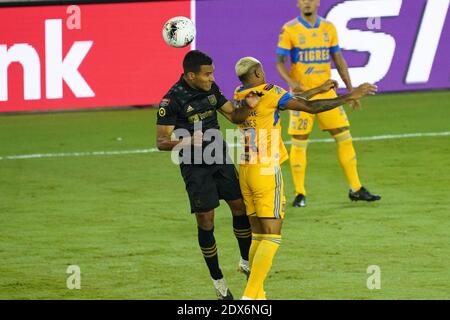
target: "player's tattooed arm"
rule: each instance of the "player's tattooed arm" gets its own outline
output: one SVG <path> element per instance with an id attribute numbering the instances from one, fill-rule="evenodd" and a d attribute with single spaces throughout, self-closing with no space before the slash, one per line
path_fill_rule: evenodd
<path id="1" fill-rule="evenodd" d="M 367 83 L 365 83 L 354 90 L 350 93 L 333 99 L 322 99 L 310 101 L 300 97 L 300 98 L 295 97 L 295 98 L 288 101 L 286 105 L 286 109 L 306 112 L 314 114 L 327 111 L 340 106 L 345 103 L 359 99 L 366 95 L 374 95 L 377 89 L 377 86 Z"/>
<path id="2" fill-rule="evenodd" d="M 303 98 L 308 100 L 318 94 L 325 93 L 329 91 L 329 90 L 336 89 L 338 88 L 338 84 L 337 81 L 329 79 L 320 86 L 317 87 L 303 92 L 298 94 L 294 94 L 294 97 L 298 97 Z"/>

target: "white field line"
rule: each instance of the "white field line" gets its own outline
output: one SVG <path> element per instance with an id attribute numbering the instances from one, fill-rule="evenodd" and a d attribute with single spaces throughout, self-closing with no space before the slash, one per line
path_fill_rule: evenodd
<path id="1" fill-rule="evenodd" d="M 14 160 L 27 159 L 50 158 L 75 157 L 96 156 L 109 156 L 120 155 L 143 154 L 159 152 L 157 148 L 150 148 L 146 149 L 129 150 L 115 151 L 105 151 L 83 152 L 50 153 L 16 155 L 4 156 L 0 156 L 0 160 Z M 399 139 L 410 138 L 435 137 L 450 136 L 450 131 L 445 132 L 401 134 L 361 137 L 354 137 L 352 141 L 369 141 L 380 140 Z M 310 139 L 308 143 L 327 143 L 334 142 L 334 139 L 330 138 L 326 139 Z M 237 147 L 239 144 L 229 144 L 230 147 Z M 291 144 L 291 141 L 286 141 L 285 144 Z"/>

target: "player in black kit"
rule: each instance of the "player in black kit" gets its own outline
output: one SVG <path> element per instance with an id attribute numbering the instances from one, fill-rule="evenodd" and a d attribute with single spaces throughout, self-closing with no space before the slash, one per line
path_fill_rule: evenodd
<path id="1" fill-rule="evenodd" d="M 216 244 L 214 236 L 214 209 L 219 206 L 219 199 L 225 200 L 230 207 L 233 218 L 233 229 L 239 245 L 241 255 L 239 270 L 248 276 L 249 272 L 248 259 L 248 254 L 251 243 L 251 229 L 241 194 L 236 170 L 227 153 L 227 147 L 220 133 L 220 129 L 217 118 L 217 110 L 233 123 L 242 123 L 248 116 L 250 108 L 258 103 L 255 95 L 250 95 L 237 107 L 223 96 L 219 88 L 214 81 L 214 67 L 212 59 L 203 52 L 194 50 L 187 53 L 183 61 L 184 72 L 179 81 L 169 90 L 160 103 L 157 118 L 157 149 L 166 151 L 179 150 L 180 170 L 185 183 L 190 202 L 191 210 L 196 216 L 198 228 L 198 241 L 203 255 L 211 275 L 218 299 L 223 300 L 234 299 L 225 281 L 219 265 Z M 172 138 L 174 132 L 177 137 L 174 141 Z M 211 135 L 216 139 L 206 138 Z M 213 150 L 209 154 L 206 150 Z"/>

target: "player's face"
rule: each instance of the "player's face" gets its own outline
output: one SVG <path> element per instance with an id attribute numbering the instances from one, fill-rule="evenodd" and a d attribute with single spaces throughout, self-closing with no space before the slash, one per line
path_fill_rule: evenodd
<path id="1" fill-rule="evenodd" d="M 202 65 L 199 72 L 195 73 L 193 78 L 192 81 L 196 88 L 200 90 L 207 91 L 211 89 L 212 85 L 215 80 L 214 75 L 214 66 L 213 64 L 211 65 Z"/>
<path id="2" fill-rule="evenodd" d="M 306 16 L 310 16 L 318 14 L 317 13 L 318 8 L 320 4 L 320 0 L 298 0 L 298 6 L 303 14 Z"/>

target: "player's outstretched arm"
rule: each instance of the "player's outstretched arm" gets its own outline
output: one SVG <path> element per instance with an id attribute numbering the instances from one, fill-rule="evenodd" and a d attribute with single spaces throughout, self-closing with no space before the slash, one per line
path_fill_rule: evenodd
<path id="1" fill-rule="evenodd" d="M 330 90 L 339 88 L 338 87 L 338 82 L 335 80 L 329 79 L 320 86 L 317 87 L 303 92 L 301 93 L 294 93 L 293 95 L 296 97 L 300 97 L 308 100 L 318 94 L 325 93 L 329 91 Z"/>
<path id="2" fill-rule="evenodd" d="M 314 114 L 324 112 L 340 106 L 348 102 L 359 99 L 366 95 L 374 95 L 377 90 L 377 86 L 367 83 L 361 85 L 350 93 L 333 99 L 323 99 L 310 101 L 303 98 L 295 98 L 288 101 L 286 105 L 286 109 L 298 111 L 302 111 Z"/>

